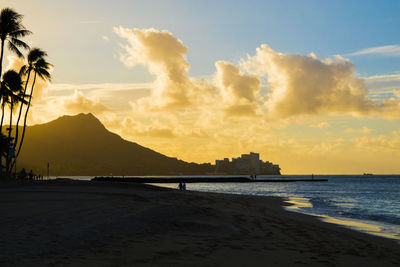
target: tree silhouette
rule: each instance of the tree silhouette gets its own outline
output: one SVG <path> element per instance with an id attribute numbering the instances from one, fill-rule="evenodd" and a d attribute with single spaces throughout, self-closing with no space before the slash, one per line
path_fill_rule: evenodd
<path id="1" fill-rule="evenodd" d="M 13 70 L 10 70 L 4 73 L 2 83 L 1 81 L 2 92 L 4 92 L 4 100 L 9 104 L 10 108 L 10 116 L 8 132 L 8 139 L 10 143 L 10 147 L 11 149 L 12 137 L 11 139 L 12 129 L 12 123 L 14 107 L 21 103 L 21 105 L 26 103 L 23 92 L 24 91 L 23 82 L 21 78 L 20 74 Z M 10 169 L 11 157 L 14 156 L 10 154 L 10 148 L 6 154 L 6 171 L 8 175 L 10 173 Z M 4 115 L 4 110 L 3 113 Z"/>
<path id="2" fill-rule="evenodd" d="M 44 52 L 41 57 L 39 57 L 36 61 L 32 63 L 32 68 L 30 69 L 34 72 L 34 77 L 31 89 L 27 106 L 25 113 L 24 120 L 23 129 L 20 143 L 14 160 L 12 166 L 13 167 L 19 154 L 21 150 L 25 134 L 27 118 L 31 104 L 31 102 L 33 94 L 37 76 L 41 79 L 45 81 L 51 81 L 51 75 L 49 72 L 52 65 L 46 61 L 44 57 L 48 55 Z"/>
<path id="3" fill-rule="evenodd" d="M 2 157 L 6 156 L 6 154 L 9 148 L 9 141 L 8 139 L 4 134 L 0 133 L 0 157 Z"/>
<path id="4" fill-rule="evenodd" d="M 27 76 L 27 78 L 25 82 L 24 95 L 26 94 L 27 89 L 31 74 L 32 70 L 34 69 L 34 65 L 38 60 L 43 59 L 47 56 L 46 52 L 38 48 L 34 48 L 29 51 L 27 58 L 27 64 L 23 66 L 22 67 L 20 71 L 21 76 L 22 75 Z M 23 109 L 23 105 L 21 105 L 19 111 L 19 113 L 16 125 L 16 132 L 15 136 L 14 149 L 16 148 L 18 142 L 19 136 L 19 124 L 21 117 Z"/>
<path id="5" fill-rule="evenodd" d="M 2 129 L 4 120 L 5 108 L 6 104 L 10 103 L 9 102 L 9 95 L 8 90 L 6 87 L 3 82 L 1 82 L 0 91 L 0 98 L 2 110 L 2 113 L 0 125 L 0 133 L 3 133 Z"/>
<path id="6" fill-rule="evenodd" d="M 8 48 L 13 52 L 19 57 L 23 57 L 23 55 L 19 49 L 20 48 L 29 49 L 29 46 L 24 42 L 19 39 L 26 36 L 32 33 L 24 27 L 21 22 L 23 17 L 21 14 L 19 14 L 10 8 L 3 8 L 0 13 L 0 39 L 1 43 L 0 66 L 0 78 L 2 74 L 2 66 L 4 55 L 4 47 L 7 40 L 8 44 Z"/>

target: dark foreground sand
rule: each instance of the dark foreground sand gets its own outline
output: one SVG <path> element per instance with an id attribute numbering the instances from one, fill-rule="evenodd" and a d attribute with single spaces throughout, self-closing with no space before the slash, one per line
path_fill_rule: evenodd
<path id="1" fill-rule="evenodd" d="M 137 184 L 106 184 L 102 183 L 57 181 L 25 186 L 1 186 L 0 194 L 0 266 L 206 266 L 400 266 L 400 245 L 393 241 L 364 234 L 319 221 L 313 217 L 286 211 L 282 208 L 283 202 L 280 198 L 230 195 L 193 192 L 185 192 Z"/>

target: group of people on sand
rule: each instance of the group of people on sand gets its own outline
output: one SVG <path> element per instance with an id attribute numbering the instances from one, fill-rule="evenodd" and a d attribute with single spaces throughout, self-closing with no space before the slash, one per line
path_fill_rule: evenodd
<path id="1" fill-rule="evenodd" d="M 180 182 L 179 185 L 179 190 L 186 190 L 186 183 L 184 183 Z"/>
<path id="2" fill-rule="evenodd" d="M 29 173 L 26 172 L 24 168 L 19 172 L 18 177 L 21 182 L 22 182 L 27 180 L 31 182 L 35 180 L 43 180 L 43 176 L 39 174 L 40 175 L 35 174 L 31 169 Z"/>

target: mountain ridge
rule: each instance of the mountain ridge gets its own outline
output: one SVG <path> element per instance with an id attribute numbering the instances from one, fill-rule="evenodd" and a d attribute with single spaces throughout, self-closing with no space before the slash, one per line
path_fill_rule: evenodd
<path id="1" fill-rule="evenodd" d="M 47 162 L 50 162 L 50 175 L 162 175 L 185 174 L 202 174 L 213 171 L 210 164 L 202 164 L 190 163 L 167 156 L 133 142 L 129 141 L 110 131 L 91 113 L 81 113 L 73 116 L 65 115 L 47 123 L 28 126 L 26 132 L 26 136 L 17 167 L 24 167 L 43 174 L 47 172 Z"/>

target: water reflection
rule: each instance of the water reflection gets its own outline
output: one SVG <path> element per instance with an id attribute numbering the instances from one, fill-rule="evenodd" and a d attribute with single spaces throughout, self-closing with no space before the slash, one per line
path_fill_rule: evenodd
<path id="1" fill-rule="evenodd" d="M 388 232 L 383 228 L 387 228 L 391 226 L 384 227 L 372 222 L 359 221 L 359 220 L 343 218 L 336 217 L 332 217 L 327 215 L 316 214 L 314 213 L 304 212 L 303 208 L 313 208 L 312 204 L 308 198 L 298 197 L 289 197 L 285 202 L 292 205 L 286 207 L 287 210 L 293 211 L 300 212 L 320 218 L 322 221 L 339 225 L 370 234 L 393 239 L 400 241 L 400 236 L 393 233 Z"/>
<path id="2" fill-rule="evenodd" d="M 286 201 L 284 202 L 291 204 L 291 205 L 287 207 L 290 210 L 299 210 L 302 208 L 312 208 L 312 204 L 309 200 L 308 198 L 296 197 L 291 197 Z"/>

